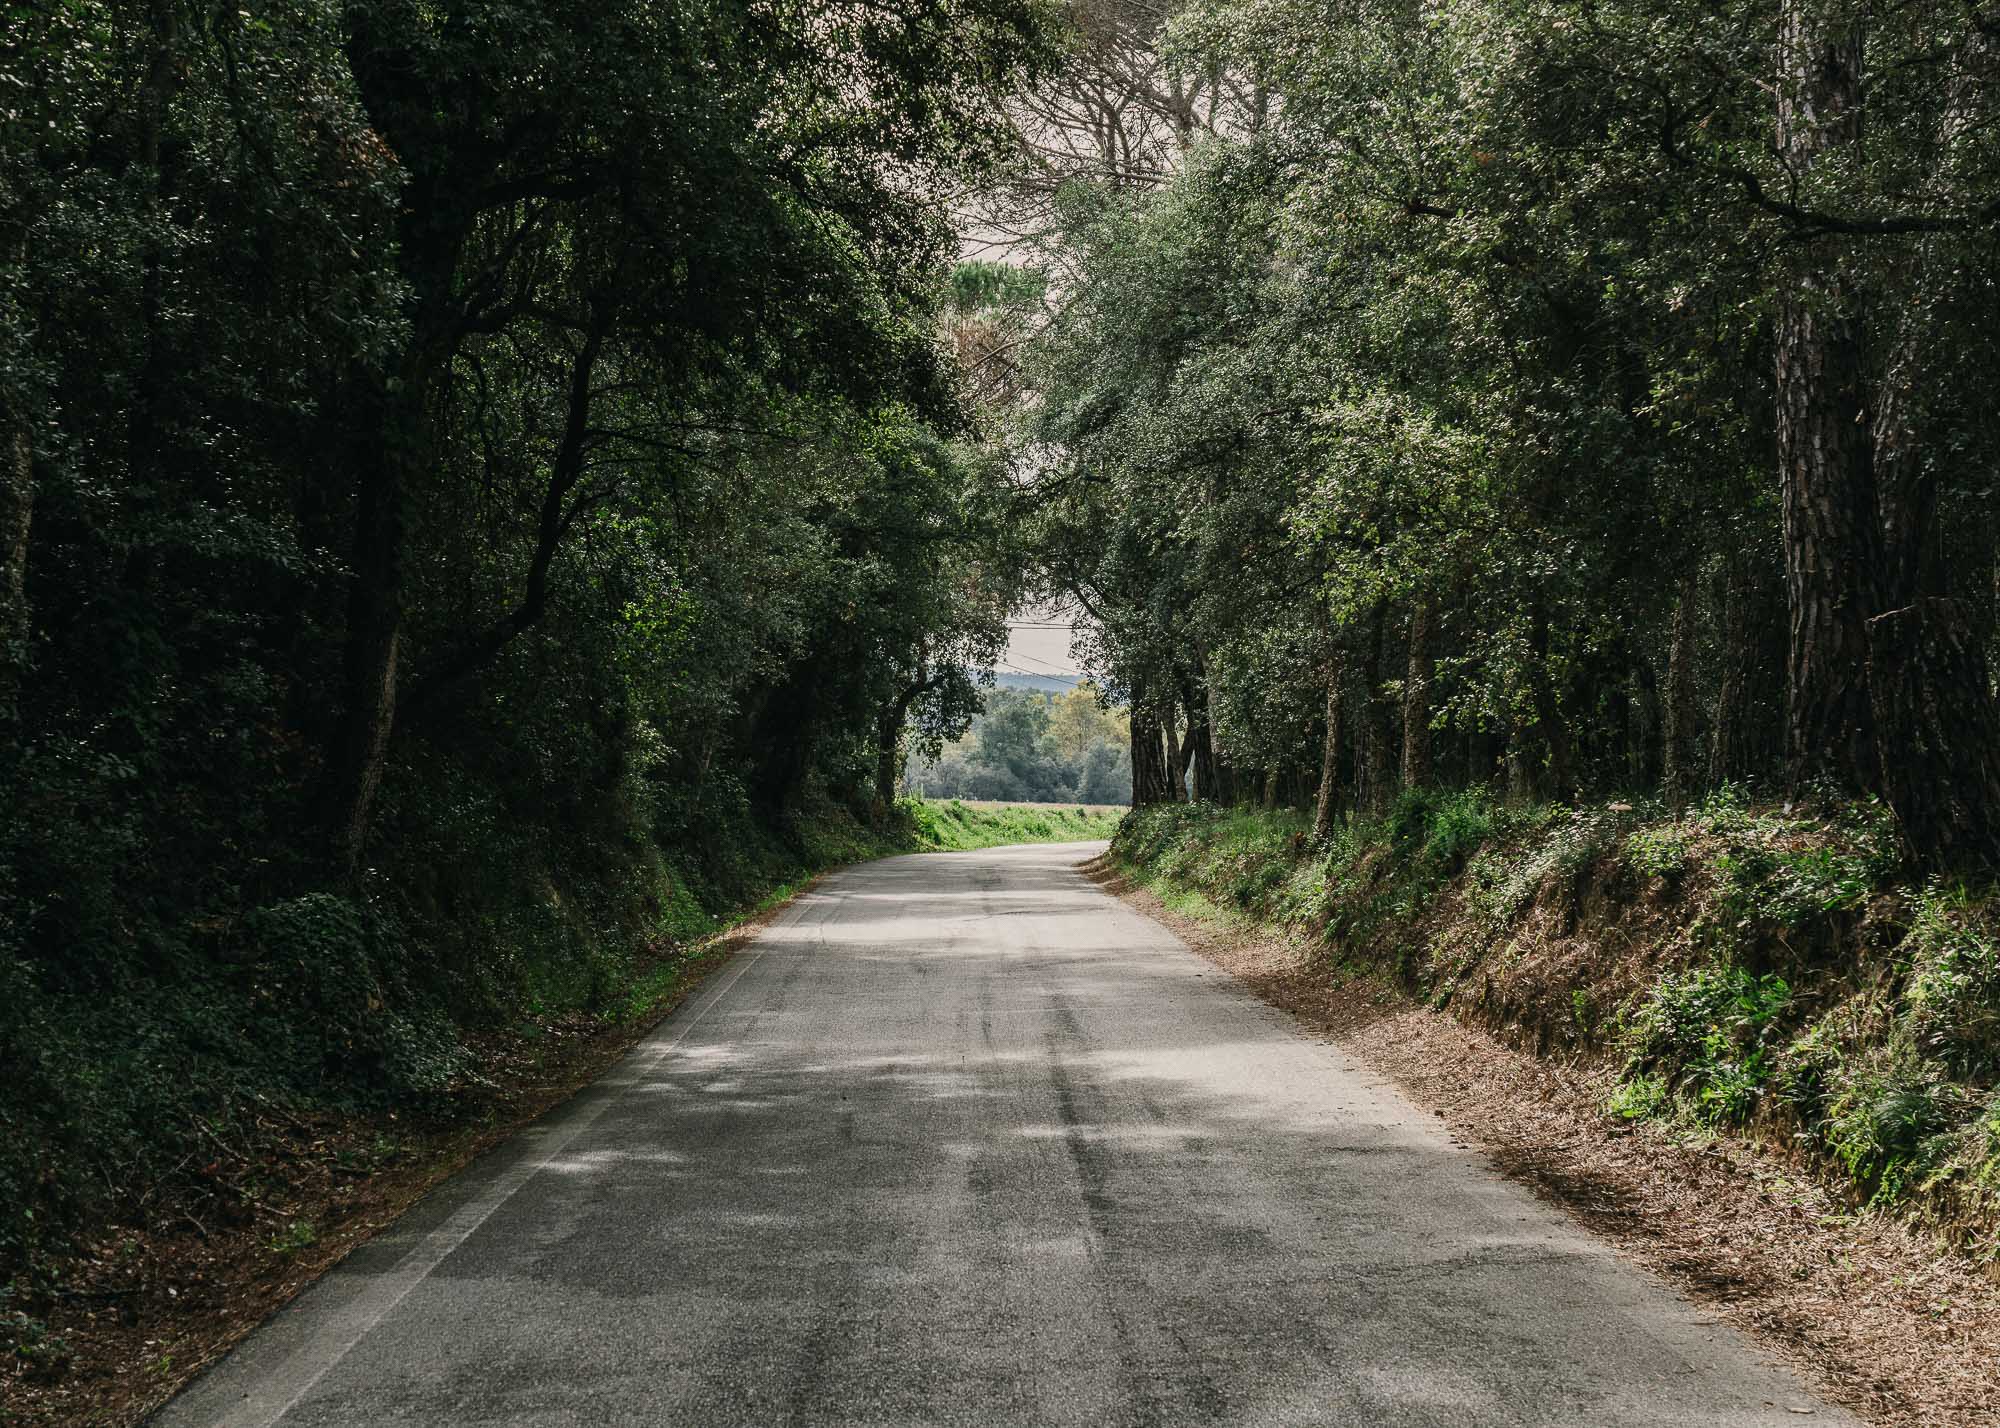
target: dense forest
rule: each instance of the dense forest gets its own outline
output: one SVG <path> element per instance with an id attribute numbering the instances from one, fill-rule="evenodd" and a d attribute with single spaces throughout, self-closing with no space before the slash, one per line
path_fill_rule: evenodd
<path id="1" fill-rule="evenodd" d="M 359 3 L 231 7 L 31 2 L 9 6 L 0 41 L 0 1023 L 0 1267 L 17 1267 L 89 1204 L 147 1194 L 255 1099 L 422 1104 L 479 1072 L 464 1033 L 536 1009 L 599 1004 L 666 928 L 765 892 L 828 810 L 864 824 L 890 818 L 898 756 L 963 730 L 1023 573 L 1003 526 L 1012 495 L 976 434 L 950 335 L 979 302 L 951 287 L 951 202 L 1005 150 L 992 99 L 1047 58 L 1044 17 L 1024 0 L 651 6 Z"/>
<path id="2" fill-rule="evenodd" d="M 1766 0 L 1727 5 L 1514 1 L 1343 6 L 1273 3 L 1091 6 L 1072 61 L 1013 106 L 1018 158 L 992 196 L 991 224 L 1050 273 L 1051 300 L 1011 309 L 1012 429 L 1038 488 L 1036 544 L 1048 579 L 1089 611 L 1090 668 L 1129 704 L 1138 802 L 1175 799 L 1184 770 L 1197 798 L 1316 807 L 1321 835 L 1349 810 L 1382 813 L 1402 786 L 1493 784 L 1520 802 L 1657 791 L 1674 807 L 1727 782 L 1794 799 L 1881 797 L 1919 860 L 1988 867 L 2000 856 L 2000 742 L 1990 674 L 1996 610 L 1994 469 L 2000 440 L 1991 386 L 2000 331 L 2000 25 L 1973 7 Z"/>

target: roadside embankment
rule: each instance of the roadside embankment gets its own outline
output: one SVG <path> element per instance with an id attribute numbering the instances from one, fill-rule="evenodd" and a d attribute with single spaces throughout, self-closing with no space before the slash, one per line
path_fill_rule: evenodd
<path id="1" fill-rule="evenodd" d="M 2000 1288 L 1992 1281 L 2000 1184 L 2000 949 L 1992 903 L 1976 888 L 1901 878 L 1884 823 L 1867 807 L 1822 820 L 1754 807 L 1728 794 L 1677 820 L 1646 806 L 1508 810 L 1475 793 L 1404 798 L 1387 818 L 1350 825 L 1320 847 L 1301 816 L 1172 805 L 1138 813 L 1121 828 L 1103 873 L 1208 956 L 1397 1080 L 1500 1164 L 1809 1370 L 1832 1394 L 1887 1424 L 2000 1422 Z"/>

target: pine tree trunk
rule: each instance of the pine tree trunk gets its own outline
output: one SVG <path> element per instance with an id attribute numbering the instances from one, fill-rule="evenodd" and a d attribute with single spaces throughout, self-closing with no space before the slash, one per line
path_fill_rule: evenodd
<path id="1" fill-rule="evenodd" d="M 1818 250 L 1802 250 L 1782 295 L 1775 331 L 1775 398 L 1789 631 L 1787 729 L 1789 778 L 1795 792 L 1822 778 L 1848 790 L 1871 787 L 1879 769 L 1867 681 L 1867 619 L 1881 608 L 1878 584 L 1881 556 L 1859 295 L 1834 261 Z M 1850 17 L 1829 15 L 1820 0 L 1788 0 L 1780 17 L 1777 135 L 1779 153 L 1793 173 L 1807 173 L 1829 150 L 1858 141 L 1863 37 Z"/>
<path id="2" fill-rule="evenodd" d="M 22 675 L 27 660 L 30 631 L 30 609 L 25 578 L 34 503 L 32 447 L 25 424 L 8 419 L 6 426 L 6 451 L 0 458 L 0 720 L 11 718 L 17 709 Z"/>
<path id="3" fill-rule="evenodd" d="M 1668 809 L 1676 816 L 1684 812 L 1695 792 L 1696 735 L 1695 730 L 1696 697 L 1694 674 L 1695 610 L 1698 598 L 1698 583 L 1691 573 L 1682 577 L 1672 620 L 1668 666 L 1664 743 L 1664 788 Z"/>
<path id="4" fill-rule="evenodd" d="M 1879 727 L 1900 731 L 1895 757 L 1883 760 L 1883 791 L 1911 853 L 1929 865 L 2000 868 L 2000 712 L 1993 703 L 1985 651 L 1973 637 L 1970 613 L 1961 602 L 1933 596 L 1870 620 L 1870 683 Z"/>
<path id="5" fill-rule="evenodd" d="M 1428 598 L 1420 596 L 1411 609 L 1408 633 L 1408 649 L 1402 708 L 1403 734 L 1401 773 L 1403 785 L 1408 788 L 1424 788 L 1433 782 L 1433 773 L 1430 689 L 1433 667 L 1430 645 L 1431 606 Z"/>

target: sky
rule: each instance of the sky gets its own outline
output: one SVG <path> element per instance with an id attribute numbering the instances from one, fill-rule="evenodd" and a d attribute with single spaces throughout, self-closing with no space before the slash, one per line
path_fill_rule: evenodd
<path id="1" fill-rule="evenodd" d="M 999 665 L 1000 671 L 1075 678 L 1080 672 L 1069 651 L 1074 614 L 1065 609 L 1031 606 L 1016 611 L 1010 618 L 1009 643 Z"/>

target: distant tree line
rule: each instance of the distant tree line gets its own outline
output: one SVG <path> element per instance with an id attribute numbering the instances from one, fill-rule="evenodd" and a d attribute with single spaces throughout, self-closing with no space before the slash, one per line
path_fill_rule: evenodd
<path id="1" fill-rule="evenodd" d="M 981 710 L 962 736 L 939 749 L 935 758 L 911 760 L 905 774 L 905 789 L 932 798 L 1119 805 L 1131 802 L 1132 790 L 1128 721 L 1123 710 L 1107 708 L 1098 689 L 1086 680 L 1062 694 L 1030 688 L 998 688 L 985 691 Z"/>
<path id="2" fill-rule="evenodd" d="M 1016 457 L 1035 490 L 1046 582 L 1083 603 L 1093 626 L 1090 666 L 1130 708 L 1136 803 L 1196 795 L 1316 806 L 1322 829 L 1349 810 L 1382 810 L 1400 787 L 1489 782 L 1526 801 L 1634 792 L 1678 805 L 1727 780 L 1793 799 L 1881 797 L 1915 857 L 1933 863 L 2000 866 L 2000 733 L 1993 688 L 2000 313 L 2000 28 L 1974 8 L 1832 0 L 1568 4 L 1533 0 L 1336 7 L 1300 0 L 1250 6 L 1083 6 L 1067 63 L 1013 109 L 1018 155 L 990 200 L 1049 279 L 1046 301 L 1014 306 Z"/>

